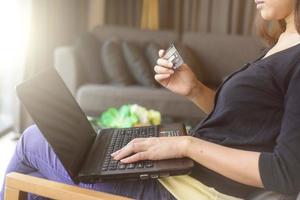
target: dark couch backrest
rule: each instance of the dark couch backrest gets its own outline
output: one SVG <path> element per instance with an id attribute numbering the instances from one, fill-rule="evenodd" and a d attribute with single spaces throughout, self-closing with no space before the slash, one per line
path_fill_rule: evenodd
<path id="1" fill-rule="evenodd" d="M 163 47 L 167 47 L 171 43 L 176 42 L 180 42 L 192 49 L 197 56 L 202 67 L 206 83 L 215 86 L 225 77 L 245 63 L 252 61 L 260 55 L 264 49 L 262 42 L 257 37 L 214 34 L 188 33 L 183 33 L 181 41 L 179 41 L 179 35 L 174 31 L 159 31 L 143 30 L 134 28 L 115 26 L 99 26 L 94 28 L 93 33 L 101 43 L 113 37 L 115 37 L 125 41 L 132 41 L 137 44 L 142 45 L 148 42 L 154 42 L 159 44 Z"/>
<path id="2" fill-rule="evenodd" d="M 114 26 L 97 26 L 93 31 L 94 35 L 102 42 L 113 37 L 116 37 L 122 40 L 135 42 L 139 44 L 144 44 L 148 42 L 155 42 L 162 45 L 163 46 L 167 46 L 170 42 L 174 42 L 179 40 L 179 36 L 176 32 L 172 31 L 159 31 L 143 30 L 135 28 L 126 27 Z"/>
<path id="3" fill-rule="evenodd" d="M 210 34 L 190 33 L 183 33 L 182 43 L 188 46 L 194 50 L 198 57 L 200 62 L 203 66 L 204 79 L 209 83 L 213 85 L 218 83 L 228 75 L 244 64 L 250 62 L 254 60 L 260 55 L 264 49 L 262 42 L 258 38 L 254 37 L 241 36 L 223 35 Z"/>

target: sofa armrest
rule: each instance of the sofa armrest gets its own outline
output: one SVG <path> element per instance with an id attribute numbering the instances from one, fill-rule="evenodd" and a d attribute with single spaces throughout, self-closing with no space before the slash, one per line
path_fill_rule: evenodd
<path id="1" fill-rule="evenodd" d="M 17 173 L 11 173 L 6 176 L 5 195 L 4 200 L 17 200 L 26 199 L 28 193 L 37 194 L 35 195 L 42 196 L 48 198 L 60 200 L 66 199 L 79 200 L 85 199 L 86 200 L 126 200 L 129 198 L 124 197 L 91 190 L 56 182 L 44 179 Z"/>
<path id="2" fill-rule="evenodd" d="M 160 111 L 163 116 L 182 119 L 202 119 L 207 115 L 203 112 L 195 105 L 184 97 L 177 95 L 166 90 L 167 89 L 150 88 L 139 86 L 132 86 L 124 87 L 107 85 L 93 84 L 88 85 L 84 85 L 79 88 L 77 94 L 77 100 L 83 110 L 87 114 L 92 116 L 96 116 L 110 107 L 118 107 L 124 104 L 138 104 L 146 107 L 150 109 L 154 109 Z"/>
<path id="3" fill-rule="evenodd" d="M 253 193 L 246 198 L 248 200 L 297 200 L 295 199 L 300 200 L 300 193 L 297 195 L 288 195 L 277 193 L 278 192 L 269 191 L 262 189 Z"/>
<path id="4" fill-rule="evenodd" d="M 79 68 L 80 70 L 78 61 L 76 57 L 74 48 L 70 46 L 67 46 L 63 47 L 59 47 L 55 49 L 54 54 L 54 66 L 60 75 L 71 92 L 75 97 L 76 90 L 80 83 L 80 79 L 78 70 Z"/>

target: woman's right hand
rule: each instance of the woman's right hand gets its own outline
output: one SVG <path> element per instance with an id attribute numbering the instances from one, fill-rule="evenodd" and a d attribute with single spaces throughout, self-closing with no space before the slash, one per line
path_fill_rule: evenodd
<path id="1" fill-rule="evenodd" d="M 157 60 L 157 64 L 154 68 L 155 73 L 156 71 L 155 79 L 163 86 L 173 92 L 177 94 L 179 94 L 189 98 L 192 96 L 193 90 L 198 88 L 200 84 L 195 75 L 192 71 L 188 66 L 189 65 L 184 64 L 178 68 L 174 71 L 172 68 L 172 63 L 167 60 L 168 59 L 163 58 L 165 51 L 160 49 L 159 53 L 159 57 L 161 57 Z"/>

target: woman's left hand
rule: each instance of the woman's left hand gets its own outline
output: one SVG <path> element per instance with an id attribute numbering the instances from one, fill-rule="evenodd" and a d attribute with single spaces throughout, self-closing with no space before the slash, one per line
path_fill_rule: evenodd
<path id="1" fill-rule="evenodd" d="M 116 160 L 120 160 L 124 163 L 130 163 L 142 160 L 158 160 L 175 158 L 179 158 L 186 157 L 186 153 L 188 146 L 189 141 L 191 137 L 189 136 L 179 136 L 175 137 L 163 137 L 141 138 L 136 138 L 131 141 L 125 146 L 121 149 L 110 155 Z"/>

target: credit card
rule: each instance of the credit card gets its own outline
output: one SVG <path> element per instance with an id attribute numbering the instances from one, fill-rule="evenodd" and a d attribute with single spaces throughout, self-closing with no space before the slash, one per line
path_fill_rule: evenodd
<path id="1" fill-rule="evenodd" d="M 178 68 L 183 64 L 184 64 L 184 62 L 182 58 L 177 50 L 174 45 L 175 44 L 171 44 L 169 48 L 166 51 L 165 56 L 164 54 L 163 58 L 166 58 L 168 61 L 173 63 L 173 68 L 174 70 Z"/>

